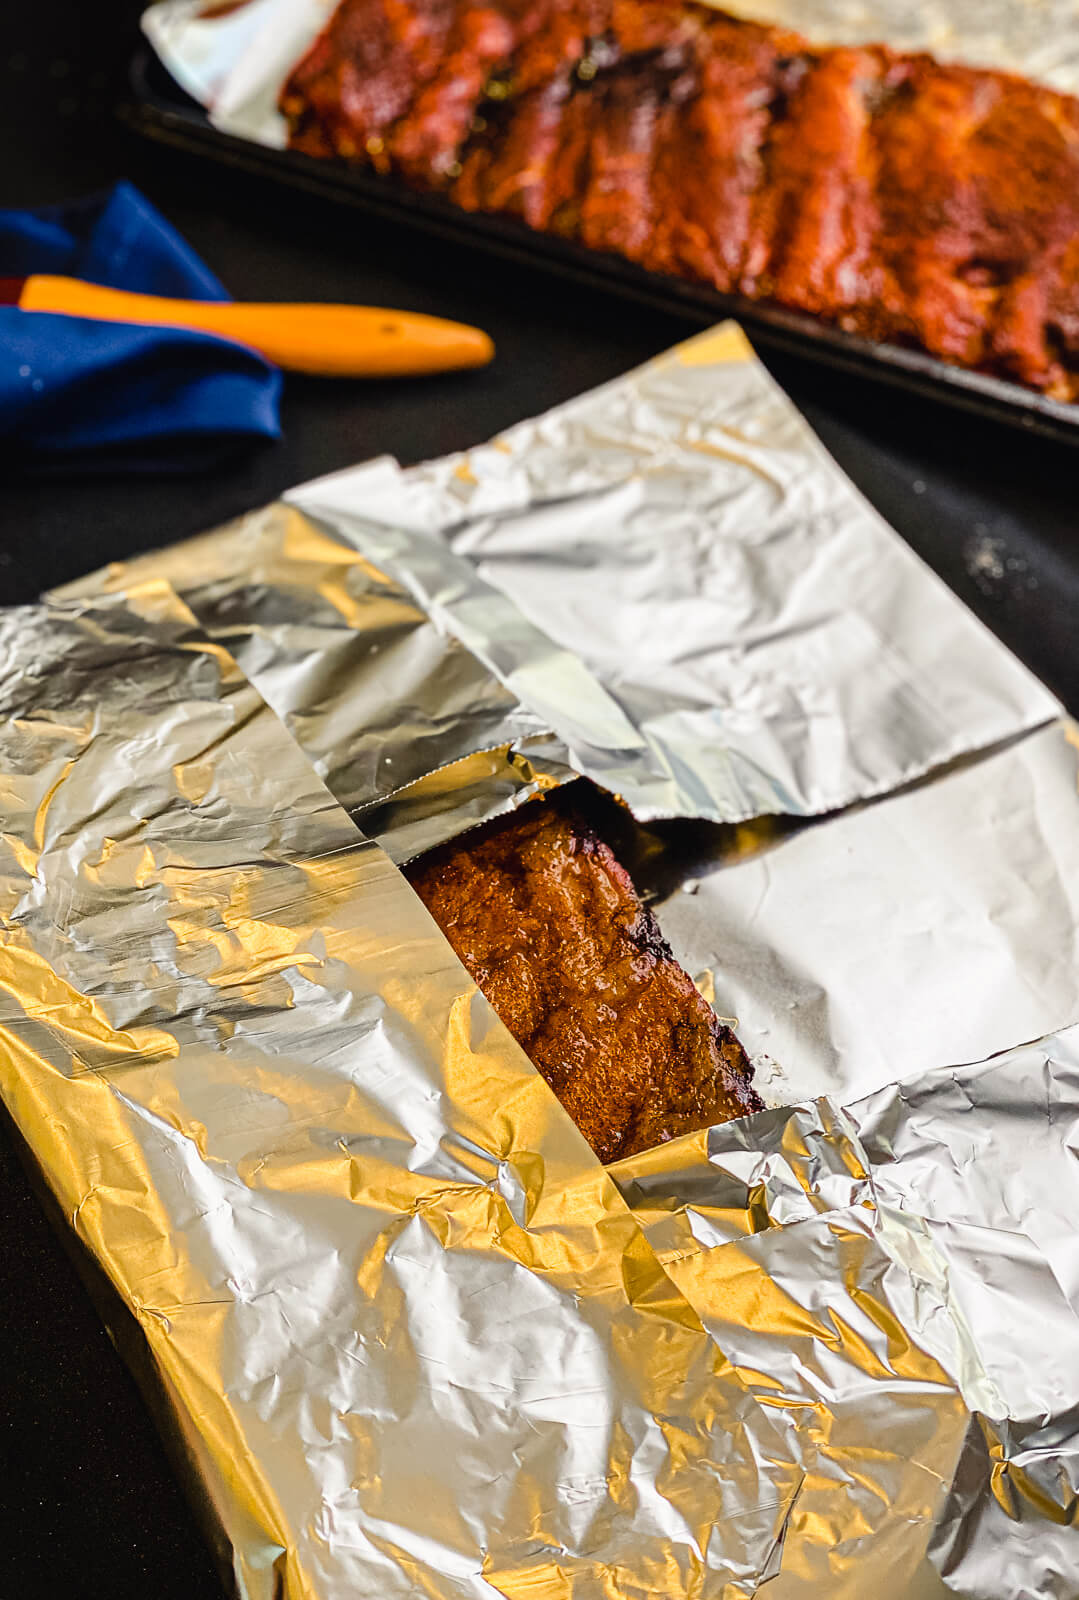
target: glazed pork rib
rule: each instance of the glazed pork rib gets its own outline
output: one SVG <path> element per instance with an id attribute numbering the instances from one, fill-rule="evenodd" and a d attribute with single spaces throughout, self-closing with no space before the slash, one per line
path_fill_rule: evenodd
<path id="1" fill-rule="evenodd" d="M 649 268 L 818 316 L 866 338 L 916 347 L 954 364 L 1002 375 L 1062 400 L 1079 399 L 1079 101 L 1009 74 L 948 65 L 881 47 L 813 49 L 796 33 L 743 21 L 683 0 L 344 0 L 280 95 L 294 148 L 395 173 L 412 186 L 443 192 L 466 209 L 507 215 Z"/>
<path id="2" fill-rule="evenodd" d="M 411 882 L 484 994 L 536 1066 L 603 1162 L 646 1150 L 670 1138 L 761 1109 L 749 1062 L 733 1031 L 721 1022 L 676 961 L 628 875 L 570 792 L 564 789 L 459 838 L 405 868 Z"/>

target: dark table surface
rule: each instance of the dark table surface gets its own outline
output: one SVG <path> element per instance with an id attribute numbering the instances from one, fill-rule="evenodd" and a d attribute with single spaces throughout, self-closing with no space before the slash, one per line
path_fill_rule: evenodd
<path id="1" fill-rule="evenodd" d="M 685 323 L 388 226 L 140 142 L 114 115 L 136 39 L 138 6 L 122 0 L 49 0 L 9 10 L 0 49 L 0 96 L 5 126 L 0 206 L 31 205 L 89 192 L 127 175 L 170 217 L 238 297 L 363 301 L 436 312 L 485 326 L 497 341 L 499 360 L 485 373 L 388 385 L 289 380 L 284 401 L 285 442 L 251 451 L 205 477 L 95 477 L 76 481 L 20 482 L 9 466 L 0 487 L 0 603 L 31 602 L 42 589 L 113 559 L 183 537 L 274 497 L 287 485 L 386 451 L 408 462 L 464 446 L 630 368 L 687 335 Z M 137 1392 L 33 1196 L 13 1147 L 0 1129 L 0 1436 L 9 1458 L 3 1472 L 0 1596 L 31 1600 L 171 1600 L 221 1596 L 217 1579 Z M 926 561 L 1075 710 L 1079 709 L 1079 653 L 1072 647 L 1079 589 L 1079 550 L 1075 506 L 1079 451 L 762 350 L 769 364 L 854 480 Z"/>

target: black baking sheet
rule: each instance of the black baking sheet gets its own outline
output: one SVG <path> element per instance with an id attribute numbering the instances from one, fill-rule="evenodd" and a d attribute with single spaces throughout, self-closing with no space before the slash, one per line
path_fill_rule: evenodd
<path id="1" fill-rule="evenodd" d="M 1062 404 L 1006 380 L 953 367 L 921 352 L 859 339 L 808 316 L 656 273 L 504 218 L 465 211 L 440 196 L 410 190 L 395 178 L 234 137 L 214 128 L 204 109 L 177 85 L 148 46 L 135 55 L 131 71 L 133 102 L 126 110 L 134 126 L 146 135 L 237 168 L 476 247 L 639 302 L 705 326 L 731 316 L 740 322 L 756 341 L 983 414 L 1024 429 L 1079 443 L 1079 404 Z"/>

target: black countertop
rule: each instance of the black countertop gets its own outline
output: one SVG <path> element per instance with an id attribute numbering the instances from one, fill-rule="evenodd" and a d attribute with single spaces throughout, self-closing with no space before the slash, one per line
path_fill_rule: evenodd
<path id="1" fill-rule="evenodd" d="M 0 96 L 5 124 L 0 206 L 37 204 L 92 191 L 126 175 L 162 209 L 239 298 L 365 301 L 439 313 L 486 327 L 499 347 L 496 365 L 482 373 L 388 385 L 289 380 L 284 401 L 285 442 L 248 452 L 205 477 L 107 477 L 21 483 L 9 465 L 0 484 L 0 604 L 32 601 L 41 590 L 104 563 L 188 535 L 272 498 L 285 486 L 385 451 L 407 463 L 460 448 L 629 369 L 693 331 L 685 323 L 355 215 L 342 216 L 326 204 L 139 142 L 114 115 L 136 36 L 137 7 L 124 0 L 52 0 L 12 10 L 0 49 Z M 31 1191 L 12 1147 L 0 1132 L 0 1436 L 9 1456 L 3 1476 L 4 1537 L 0 1542 L 0 1595 L 27 1600 L 164 1600 L 220 1597 L 218 1582 L 142 1403 Z M 854 480 L 923 558 L 1071 707 L 1079 710 L 1079 653 L 1072 644 L 1079 599 L 1079 537 L 1074 506 L 1079 451 L 763 350 L 770 366 Z"/>

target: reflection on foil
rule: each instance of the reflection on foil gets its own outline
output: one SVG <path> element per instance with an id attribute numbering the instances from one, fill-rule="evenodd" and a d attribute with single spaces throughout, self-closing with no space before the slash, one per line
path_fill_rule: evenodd
<path id="1" fill-rule="evenodd" d="M 288 502 L 331 526 L 400 582 L 566 744 L 576 769 L 624 797 L 640 820 L 678 815 L 733 822 L 768 814 L 815 815 L 889 791 L 972 750 L 983 749 L 1047 721 L 1058 704 L 923 565 L 857 493 L 731 323 L 691 340 L 630 374 L 466 453 L 402 472 L 383 460 L 291 490 Z"/>
<path id="2" fill-rule="evenodd" d="M 111 597 L 0 614 L 4 830 L 0 846 L 0 1087 L 58 1202 L 140 1326 L 192 1467 L 232 1550 L 235 1584 L 248 1600 L 436 1596 L 749 1596 L 775 1566 L 802 1469 L 664 1272 L 631 1213 L 544 1083 L 481 998 L 396 867 L 353 826 L 221 646 L 204 638 L 163 583 Z"/>
<path id="3" fill-rule="evenodd" d="M 772 1112 L 685 1139 L 610 1169 L 668 1272 L 758 1398 L 786 1425 L 808 1475 L 787 1538 L 775 1596 L 864 1596 L 870 1583 L 860 1560 L 890 1550 L 894 1564 L 885 1595 L 916 1593 L 927 1556 L 952 1592 L 977 1600 L 1024 1594 L 1071 1600 L 1079 1567 L 1079 1250 L 1075 1233 L 1077 1131 L 1079 1127 L 1079 1028 L 976 1066 L 930 1073 L 841 1108 L 827 1100 Z M 902 1460 L 893 1458 L 889 1442 L 906 1427 L 917 1446 Z"/>
<path id="4" fill-rule="evenodd" d="M 502 814 L 576 776 L 565 760 L 565 753 L 555 741 L 538 736 L 509 747 L 479 753 L 442 768 L 382 801 L 352 813 L 364 832 L 375 838 L 397 864 L 402 864 L 455 837 L 458 833 Z"/>
<path id="5" fill-rule="evenodd" d="M 570 766 L 623 797 L 640 820 L 677 816 L 731 823 L 771 815 L 810 816 L 877 795 L 1046 722 L 1058 709 L 1052 697 L 943 587 L 856 494 L 733 326 L 722 327 L 478 450 L 403 472 L 388 458 L 298 488 L 287 499 L 205 538 L 101 572 L 60 592 L 75 598 L 159 577 L 171 583 L 210 635 L 228 648 L 313 761 L 337 799 L 354 814 L 468 755 L 527 743 L 542 781 L 558 781 Z M 506 808 L 507 795 L 493 793 L 485 806 L 472 800 L 443 833 Z"/>
<path id="6" fill-rule="evenodd" d="M 688 970 L 713 972 L 716 1010 L 739 1017 L 739 1034 L 752 1057 L 769 1059 L 758 1068 L 758 1085 L 766 1100 L 788 1102 L 822 1094 L 852 1099 L 912 1073 L 950 1061 L 980 1059 L 1004 1047 L 1060 1029 L 1079 1017 L 1079 756 L 1066 728 L 1058 722 L 1006 748 L 886 799 L 806 827 L 748 825 L 734 834 L 675 825 L 653 832 L 654 855 L 641 863 L 639 878 L 656 891 L 652 906 L 677 957 Z"/>
<path id="7" fill-rule="evenodd" d="M 359 1594 L 610 1600 L 712 1595 L 940 1597 L 1075 1596 L 1078 1257 L 1074 1249 L 1079 1041 L 1067 1033 L 976 1068 L 925 1072 L 1058 1029 L 1076 1017 L 1076 751 L 1052 716 L 1054 704 L 873 520 L 727 331 L 458 460 L 404 473 L 387 461 L 314 485 L 212 537 L 93 576 L 47 607 L 2 616 L 5 824 L 0 853 L 3 1094 L 61 1203 L 139 1321 L 246 1596 L 327 1600 Z M 584 770 L 617 788 L 638 808 L 634 868 L 681 960 L 776 1070 L 760 1084 L 772 1100 L 808 1100 L 659 1148 L 604 1174 L 391 865 Z M 711 541 L 742 560 L 744 610 L 717 651 L 687 647 L 728 605 Z M 666 637 L 639 635 L 635 618 L 668 604 Z M 841 794 L 864 803 L 813 822 L 807 812 Z M 758 698 L 718 692 L 733 661 Z"/>
<path id="8" fill-rule="evenodd" d="M 234 658 L 292 734 L 340 804 L 355 815 L 464 758 L 491 753 L 493 789 L 488 802 L 492 814 L 510 793 L 535 792 L 547 782 L 547 758 L 554 773 L 564 770 L 564 756 L 547 737 L 545 729 L 454 636 L 438 626 L 405 589 L 331 533 L 291 507 L 278 504 L 253 512 L 214 532 L 100 571 L 57 591 L 57 598 L 72 600 L 125 591 L 149 581 L 166 581 L 196 616 L 201 627 Z M 531 759 L 510 760 L 511 747 L 519 740 L 530 746 Z M 500 747 L 506 751 L 501 767 L 494 757 Z M 474 821 L 482 806 L 465 812 Z"/>
<path id="9" fill-rule="evenodd" d="M 5 815 L 2 1092 L 59 1201 L 137 1319 L 248 1596 L 453 1595 L 751 1595 L 765 1579 L 775 1596 L 932 1595 L 935 1562 L 951 1591 L 996 1600 L 1001 1580 L 1059 1600 L 1073 1594 L 1079 1269 L 1073 1234 L 1079 1034 L 1063 1035 L 980 1067 L 927 1075 L 845 1107 L 827 1099 L 709 1130 L 603 1171 L 474 988 L 388 858 L 356 831 L 218 643 L 204 639 L 166 586 L 5 614 Z"/>

